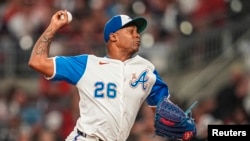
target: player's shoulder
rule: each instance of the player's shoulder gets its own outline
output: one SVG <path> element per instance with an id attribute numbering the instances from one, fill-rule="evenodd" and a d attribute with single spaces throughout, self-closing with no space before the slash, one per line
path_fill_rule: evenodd
<path id="1" fill-rule="evenodd" d="M 74 56 L 74 57 L 78 58 L 82 58 L 95 59 L 100 59 L 102 57 L 99 57 L 93 54 L 82 54 Z"/>
<path id="2" fill-rule="evenodd" d="M 69 61 L 80 62 L 84 63 L 85 62 L 89 62 L 91 60 L 97 60 L 99 57 L 96 56 L 91 54 L 78 54 L 80 55 L 68 56 L 60 56 L 60 58 L 63 58 L 69 60 Z"/>
<path id="3" fill-rule="evenodd" d="M 138 55 L 135 56 L 136 59 L 148 62 L 151 62 L 149 60 L 144 57 L 143 57 L 138 54 Z"/>
<path id="4" fill-rule="evenodd" d="M 152 62 L 151 62 L 147 59 L 139 55 L 136 55 L 134 58 L 136 61 L 141 62 L 145 64 L 147 64 L 153 66 L 154 66 Z"/>
<path id="5" fill-rule="evenodd" d="M 92 60 L 97 60 L 98 61 L 103 60 L 107 59 L 105 60 L 110 59 L 104 56 L 104 57 L 97 56 L 93 54 L 88 54 L 88 58 Z"/>

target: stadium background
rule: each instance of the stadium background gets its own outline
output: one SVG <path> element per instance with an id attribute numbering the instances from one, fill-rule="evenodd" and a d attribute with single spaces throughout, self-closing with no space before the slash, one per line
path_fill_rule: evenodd
<path id="1" fill-rule="evenodd" d="M 200 101 L 192 113 L 196 120 L 198 132 L 193 141 L 206 141 L 206 130 L 208 124 L 249 124 L 250 118 L 250 87 L 249 83 L 250 59 L 250 0 L 0 0 L 0 141 L 62 141 L 71 130 L 78 115 L 77 104 L 78 99 L 76 90 L 71 86 L 64 83 L 52 83 L 44 80 L 44 78 L 29 68 L 27 62 L 34 42 L 48 24 L 53 13 L 59 9 L 66 9 L 73 14 L 73 20 L 71 24 L 61 30 L 54 39 L 51 49 L 51 55 L 71 55 L 83 53 L 90 53 L 103 56 L 105 52 L 105 45 L 103 41 L 102 29 L 107 19 L 116 14 L 124 13 L 133 16 L 144 16 L 149 20 L 149 26 L 141 36 L 142 40 L 142 46 L 139 53 L 153 62 L 169 86 L 171 93 L 171 99 L 184 109 L 195 100 Z M 168 141 L 159 137 L 151 138 L 153 134 L 153 114 L 145 104 L 141 109 L 128 141 Z"/>

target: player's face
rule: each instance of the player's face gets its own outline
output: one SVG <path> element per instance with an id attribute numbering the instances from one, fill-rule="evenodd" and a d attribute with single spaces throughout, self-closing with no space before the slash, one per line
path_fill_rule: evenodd
<path id="1" fill-rule="evenodd" d="M 132 54 L 136 53 L 139 49 L 140 43 L 140 36 L 137 31 L 137 27 L 135 25 L 131 24 L 132 25 L 129 25 L 125 27 L 124 27 L 116 32 L 117 36 L 117 46 L 124 50 L 125 51 Z"/>

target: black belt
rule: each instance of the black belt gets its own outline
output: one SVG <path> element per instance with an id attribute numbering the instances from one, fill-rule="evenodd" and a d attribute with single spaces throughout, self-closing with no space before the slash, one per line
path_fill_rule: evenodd
<path id="1" fill-rule="evenodd" d="M 77 129 L 77 133 L 82 136 L 86 138 L 88 135 L 86 133 L 82 132 L 81 131 Z M 98 141 L 102 141 L 104 140 L 98 139 Z"/>

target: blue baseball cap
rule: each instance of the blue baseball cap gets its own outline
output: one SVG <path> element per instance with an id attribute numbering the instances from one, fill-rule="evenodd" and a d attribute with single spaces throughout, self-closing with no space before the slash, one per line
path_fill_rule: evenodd
<path id="1" fill-rule="evenodd" d="M 138 17 L 133 19 L 130 17 L 126 15 L 115 15 L 117 16 L 113 16 L 110 20 L 109 19 L 105 25 L 104 30 L 104 38 L 105 42 L 108 42 L 110 33 L 113 33 L 125 26 L 131 23 L 134 23 L 137 27 L 138 34 L 139 33 L 141 33 L 146 28 L 147 24 L 147 23 L 146 19 L 142 17 Z"/>

